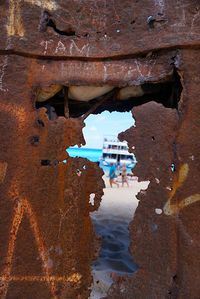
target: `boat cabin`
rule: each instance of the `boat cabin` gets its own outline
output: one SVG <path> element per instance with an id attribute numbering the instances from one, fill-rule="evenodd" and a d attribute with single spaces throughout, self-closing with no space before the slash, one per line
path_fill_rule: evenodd
<path id="1" fill-rule="evenodd" d="M 136 161 L 134 154 L 130 153 L 129 154 L 127 142 L 121 142 L 117 139 L 108 140 L 106 137 L 104 140 L 102 152 L 102 156 L 103 164 L 106 165 L 113 163 L 118 165 L 122 165 L 125 164 L 129 167 L 133 167 L 135 165 Z"/>

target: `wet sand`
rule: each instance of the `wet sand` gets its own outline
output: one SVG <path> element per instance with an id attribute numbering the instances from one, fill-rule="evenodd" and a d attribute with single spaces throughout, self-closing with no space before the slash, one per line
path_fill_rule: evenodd
<path id="1" fill-rule="evenodd" d="M 128 226 L 133 217 L 136 207 L 137 209 L 138 201 L 135 196 L 142 189 L 146 189 L 148 185 L 148 182 L 138 182 L 136 176 L 129 180 L 129 187 L 125 184 L 123 188 L 119 178 L 119 188 L 114 184 L 112 189 L 109 185 L 108 177 L 104 176 L 106 187 L 104 190 L 104 195 L 102 199 L 101 205 L 98 211 L 91 213 L 91 217 L 95 226 L 96 233 L 102 237 L 102 247 L 99 258 L 94 263 L 92 267 L 92 272 L 94 281 L 93 284 L 90 299 L 99 299 L 105 296 L 108 289 L 112 283 L 113 272 L 119 275 L 130 275 L 137 270 L 137 266 L 134 262 L 128 250 L 129 244 L 129 235 Z"/>

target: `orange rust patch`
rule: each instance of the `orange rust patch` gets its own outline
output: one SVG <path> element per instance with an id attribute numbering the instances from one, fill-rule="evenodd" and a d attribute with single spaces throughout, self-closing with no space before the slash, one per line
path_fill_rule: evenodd
<path id="1" fill-rule="evenodd" d="M 187 163 L 181 165 L 178 175 L 175 179 L 174 182 L 172 190 L 168 200 L 163 209 L 164 213 L 167 215 L 173 215 L 177 213 L 182 209 L 198 201 L 200 201 L 200 194 L 195 194 L 188 197 L 182 200 L 177 203 L 172 203 L 172 201 L 177 191 L 183 184 L 187 178 L 189 171 L 189 167 Z"/>

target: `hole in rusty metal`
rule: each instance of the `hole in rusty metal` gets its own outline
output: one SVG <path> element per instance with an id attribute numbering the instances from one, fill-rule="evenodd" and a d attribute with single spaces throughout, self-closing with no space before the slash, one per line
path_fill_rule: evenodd
<path id="1" fill-rule="evenodd" d="M 60 163 L 63 163 L 63 161 L 59 162 L 58 160 L 51 160 L 45 159 L 47 160 L 41 160 L 41 165 L 44 166 L 56 166 Z"/>
<path id="2" fill-rule="evenodd" d="M 174 172 L 176 171 L 176 168 L 174 163 L 172 163 L 171 166 L 171 171 Z"/>
<path id="3" fill-rule="evenodd" d="M 90 196 L 89 203 L 92 205 L 94 205 L 95 194 L 93 193 L 91 193 Z"/>
<path id="4" fill-rule="evenodd" d="M 46 112 L 48 116 L 49 120 L 54 120 L 59 116 L 65 116 L 65 112 L 64 105 L 65 91 L 63 87 L 61 90 L 54 95 L 52 97 L 48 98 L 48 93 L 46 97 L 44 93 L 44 99 L 43 101 L 43 97 L 41 101 L 36 101 L 35 105 L 36 107 L 36 109 L 42 108 L 42 107 L 46 108 Z M 41 121 L 39 124 L 42 126 Z M 45 100 L 47 96 L 47 98 L 49 99 Z"/>
<path id="5" fill-rule="evenodd" d="M 76 36 L 76 32 L 73 29 L 69 28 L 68 29 L 64 31 L 59 29 L 56 27 L 56 23 L 51 19 L 49 19 L 47 23 L 47 27 L 49 27 L 53 28 L 54 31 L 60 35 L 71 36 Z"/>
<path id="6" fill-rule="evenodd" d="M 41 18 L 39 27 L 40 31 L 44 32 L 48 29 L 46 28 L 49 27 L 53 29 L 54 31 L 60 35 L 71 36 L 76 36 L 76 34 L 74 30 L 70 28 L 70 27 L 65 30 L 61 30 L 57 28 L 56 23 L 52 18 L 49 12 L 48 11 L 44 11 Z"/>
<path id="7" fill-rule="evenodd" d="M 181 94 L 182 88 L 179 74 L 175 69 L 173 75 L 166 81 L 158 83 L 146 83 L 139 86 L 135 87 L 134 94 L 132 89 L 131 96 L 124 96 L 123 88 L 115 87 L 109 91 L 102 95 L 95 96 L 91 99 L 87 100 L 82 100 L 82 97 L 78 98 L 70 98 L 68 91 L 71 87 L 60 87 L 49 96 L 43 100 L 36 100 L 36 108 L 39 109 L 45 107 L 50 120 L 55 120 L 58 116 L 73 117 L 87 117 L 91 114 L 98 114 L 105 110 L 111 111 L 120 111 L 118 112 L 130 111 L 135 106 L 141 105 L 150 101 L 155 101 L 162 104 L 166 107 L 177 109 Z M 117 236 L 112 232 L 105 236 L 104 241 L 108 243 L 108 241 L 113 240 L 113 234 L 115 238 Z M 113 251 L 116 251 L 115 253 L 111 252 L 114 261 L 116 258 L 117 250 L 118 247 L 112 244 Z M 51 160 L 41 160 L 41 165 L 46 166 L 51 165 Z M 105 222 L 107 227 L 111 226 L 109 217 Z M 76 173 L 79 177 L 81 175 L 82 169 L 77 169 Z M 159 214 L 162 212 L 158 208 L 155 212 Z M 155 140 L 154 135 L 151 140 Z M 135 265 L 135 270 L 137 269 L 137 265 Z M 129 274 L 133 272 L 132 268 Z"/>
<path id="8" fill-rule="evenodd" d="M 39 136 L 33 136 L 30 138 L 30 142 L 32 145 L 36 145 L 35 146 L 39 144 L 40 139 Z"/>
<path id="9" fill-rule="evenodd" d="M 161 215 L 163 213 L 162 209 L 158 208 L 156 208 L 155 211 L 156 214 Z"/>
<path id="10" fill-rule="evenodd" d="M 107 110 L 111 112 L 116 111 L 121 112 L 130 111 L 133 107 L 138 106 L 151 101 L 154 101 L 162 104 L 168 108 L 178 109 L 178 105 L 181 96 L 182 88 L 180 77 L 175 68 L 174 69 L 173 75 L 166 81 L 158 83 L 145 83 L 139 86 L 129 86 L 123 88 L 104 86 L 100 87 L 92 86 L 75 86 L 63 87 L 60 85 L 51 85 L 51 86 L 39 89 L 38 97 L 35 104 L 37 109 L 44 107 L 47 109 L 47 113 L 50 120 L 55 120 L 58 116 L 73 117 L 71 118 L 82 117 L 86 118 L 90 114 L 97 114 Z M 92 87 L 93 89 L 104 88 L 108 91 L 99 95 L 94 93 L 93 97 L 87 97 L 87 92 L 91 93 Z M 83 94 L 79 94 L 76 90 L 80 89 Z M 71 92 L 72 88 L 74 92 Z"/>
<path id="11" fill-rule="evenodd" d="M 51 164 L 51 160 L 41 160 L 41 165 L 44 166 L 50 166 Z"/>
<path id="12" fill-rule="evenodd" d="M 128 227 L 129 223 L 132 219 L 133 215 L 139 201 L 134 196 L 134 194 L 141 189 L 140 184 L 131 172 L 131 167 L 128 177 L 128 187 L 125 182 L 122 188 L 122 163 L 118 171 L 118 179 L 119 189 L 115 185 L 111 188 L 109 184 L 109 179 L 107 176 L 109 172 L 109 165 L 105 166 L 102 159 L 98 161 L 98 147 L 102 149 L 103 135 L 107 135 L 111 128 L 115 131 L 115 136 L 120 131 L 124 130 L 134 124 L 134 122 L 131 113 L 118 113 L 116 112 L 110 113 L 106 111 L 98 115 L 90 115 L 86 120 L 86 125 L 84 129 L 84 134 L 86 141 L 86 148 L 73 148 L 71 154 L 68 148 L 67 152 L 73 157 L 86 157 L 92 161 L 99 162 L 105 173 L 103 177 L 106 187 L 104 190 L 104 195 L 100 207 L 97 211 L 91 213 L 91 217 L 93 221 L 97 235 L 100 235 L 102 239 L 102 247 L 98 259 L 93 264 L 92 268 L 93 280 L 92 292 L 90 298 L 101 298 L 96 296 L 97 289 L 100 290 L 100 296 L 105 296 L 114 276 L 132 275 L 138 268 L 128 250 L 130 240 Z M 91 205 L 95 205 L 95 194 L 91 192 L 89 200 Z M 108 136 L 104 139 L 108 141 Z M 100 130 L 103 130 L 102 136 Z M 109 136 L 110 138 L 114 138 L 113 136 Z M 119 122 L 119 117 L 121 121 Z"/>

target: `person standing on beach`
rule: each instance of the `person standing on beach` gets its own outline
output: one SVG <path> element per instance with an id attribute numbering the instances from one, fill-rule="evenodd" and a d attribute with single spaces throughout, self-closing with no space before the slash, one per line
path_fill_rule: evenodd
<path id="1" fill-rule="evenodd" d="M 122 182 L 122 188 L 124 185 L 125 182 L 129 188 L 129 186 L 127 174 L 127 170 L 125 162 L 122 166 L 121 170 Z"/>
<path id="2" fill-rule="evenodd" d="M 117 178 L 116 172 L 116 168 L 114 164 L 112 163 L 110 164 L 109 179 L 110 187 L 112 188 L 113 183 L 114 184 L 118 185 L 116 186 L 119 187 L 119 185 L 115 180 L 116 176 Z"/>

